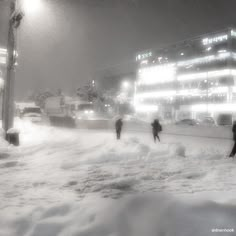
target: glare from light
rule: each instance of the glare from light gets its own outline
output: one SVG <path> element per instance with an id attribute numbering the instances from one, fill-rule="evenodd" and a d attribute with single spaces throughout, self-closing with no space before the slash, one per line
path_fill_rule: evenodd
<path id="1" fill-rule="evenodd" d="M 156 91 L 141 93 L 137 92 L 134 99 L 136 103 L 140 102 L 142 99 L 159 98 L 165 98 L 179 96 L 201 96 L 203 91 L 200 89 L 183 89 L 181 90 L 168 90 Z M 224 86 L 225 87 L 219 87 L 209 88 L 209 95 L 213 94 L 226 93 L 228 92 L 228 87 Z M 236 92 L 236 86 L 232 87 L 234 93 L 235 92 Z"/>
<path id="2" fill-rule="evenodd" d="M 158 91 L 150 92 L 138 93 L 137 91 L 136 97 L 137 99 L 144 98 L 152 98 L 167 97 L 176 95 L 176 90 L 170 90 L 166 91 Z"/>
<path id="3" fill-rule="evenodd" d="M 22 7 L 23 11 L 27 14 L 36 14 L 42 7 L 42 0 L 22 0 Z"/>
<path id="4" fill-rule="evenodd" d="M 181 90 L 177 91 L 176 95 L 179 96 L 198 96 L 200 92 L 199 89 L 191 89 L 187 90 Z"/>
<path id="5" fill-rule="evenodd" d="M 236 31 L 232 30 L 231 31 L 231 36 L 236 37 Z"/>
<path id="6" fill-rule="evenodd" d="M 3 78 L 0 78 L 0 88 L 1 90 L 4 86 L 4 82 Z"/>
<path id="7" fill-rule="evenodd" d="M 0 64 L 6 64 L 6 58 L 4 57 L 0 57 Z"/>
<path id="8" fill-rule="evenodd" d="M 124 89 L 128 89 L 130 87 L 130 83 L 127 81 L 123 81 L 122 84 L 122 88 Z"/>
<path id="9" fill-rule="evenodd" d="M 228 51 L 224 49 L 221 50 L 218 50 L 218 53 L 226 53 Z"/>
<path id="10" fill-rule="evenodd" d="M 227 93 L 228 91 L 228 87 L 224 87 L 226 86 L 222 87 L 224 86 L 220 87 L 212 88 L 210 90 L 210 94 Z"/>
<path id="11" fill-rule="evenodd" d="M 234 75 L 236 74 L 236 70 L 226 69 L 222 69 L 224 70 L 220 70 L 205 72 L 197 73 L 181 75 L 177 77 L 177 80 L 182 81 L 192 80 L 199 79 L 205 79 L 217 77 L 226 76 Z"/>
<path id="12" fill-rule="evenodd" d="M 158 106 L 156 105 L 148 105 L 136 104 L 135 107 L 136 112 L 157 112 L 158 110 Z"/>
<path id="13" fill-rule="evenodd" d="M 173 81 L 175 80 L 176 70 L 175 66 L 172 64 L 165 64 L 167 65 L 150 66 L 152 67 L 145 68 L 140 70 L 139 77 L 139 82 L 138 80 L 139 85 L 142 84 L 153 84 L 164 83 L 169 81 Z"/>
<path id="14" fill-rule="evenodd" d="M 7 55 L 7 49 L 3 48 L 0 48 L 0 64 L 6 64 L 6 61 L 7 57 L 6 59 Z"/>
<path id="15" fill-rule="evenodd" d="M 189 60 L 181 61 L 177 62 L 177 66 L 186 66 L 192 64 L 197 64 L 208 63 L 214 61 L 221 60 L 231 57 L 231 55 L 229 52 L 225 51 L 225 52 L 218 53 L 220 54 L 216 56 L 215 55 L 211 55 L 197 58 L 194 58 Z M 232 53 L 232 56 L 235 60 L 236 56 L 236 55 L 233 55 Z"/>
<path id="16" fill-rule="evenodd" d="M 226 34 L 222 35 L 219 35 L 215 37 L 209 38 L 204 38 L 202 41 L 203 45 L 215 44 L 216 43 L 226 41 L 228 40 L 228 35 Z"/>
<path id="17" fill-rule="evenodd" d="M 0 54 L 6 55 L 7 53 L 7 49 L 3 48 L 0 48 Z"/>
<path id="18" fill-rule="evenodd" d="M 142 60 L 140 64 L 146 64 L 147 65 L 148 64 L 148 60 Z"/>
<path id="19" fill-rule="evenodd" d="M 206 111 L 213 112 L 231 112 L 236 111 L 236 104 L 230 103 L 232 104 L 228 103 L 224 103 L 226 104 L 199 104 L 193 105 L 191 106 L 191 110 L 194 112 L 208 112 Z"/>
<path id="20" fill-rule="evenodd" d="M 213 48 L 211 47 L 209 47 L 205 50 L 209 51 Z"/>

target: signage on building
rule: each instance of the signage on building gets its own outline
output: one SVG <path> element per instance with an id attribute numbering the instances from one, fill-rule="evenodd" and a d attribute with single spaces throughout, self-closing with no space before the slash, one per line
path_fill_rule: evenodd
<path id="1" fill-rule="evenodd" d="M 228 35 L 226 34 L 222 35 L 220 35 L 215 37 L 209 38 L 204 38 L 202 41 L 203 45 L 206 45 L 213 44 L 225 41 L 229 40 L 228 39 Z"/>
<path id="2" fill-rule="evenodd" d="M 216 37 L 208 38 L 208 37 L 203 39 L 202 41 L 203 45 L 206 45 L 213 44 L 225 41 L 229 40 L 228 39 L 228 35 L 226 34 L 221 34 L 223 35 L 214 36 Z M 230 32 L 230 36 L 232 37 L 236 37 L 236 31 L 232 29 Z"/>
<path id="3" fill-rule="evenodd" d="M 145 52 L 147 53 L 138 54 L 136 57 L 136 61 L 138 61 L 146 59 L 152 56 L 152 52 Z"/>

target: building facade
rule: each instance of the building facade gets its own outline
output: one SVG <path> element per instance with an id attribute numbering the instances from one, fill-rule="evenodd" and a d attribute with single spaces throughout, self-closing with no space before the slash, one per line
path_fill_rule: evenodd
<path id="1" fill-rule="evenodd" d="M 137 53 L 136 57 L 136 61 L 138 65 L 137 74 L 137 78 L 135 86 L 134 105 L 136 112 L 141 115 L 149 117 L 158 116 L 164 119 L 177 120 L 187 118 L 199 118 L 209 116 L 216 118 L 221 114 L 236 114 L 236 29 L 228 28 L 228 29 L 205 35 L 182 41 L 164 48 L 158 49 L 148 50 L 144 52 Z"/>

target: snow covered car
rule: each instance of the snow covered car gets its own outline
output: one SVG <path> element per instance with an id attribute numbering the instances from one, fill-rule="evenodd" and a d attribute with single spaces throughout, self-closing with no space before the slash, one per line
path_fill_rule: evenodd
<path id="1" fill-rule="evenodd" d="M 41 107 L 28 107 L 24 108 L 22 113 L 21 116 L 22 119 L 31 121 L 32 122 L 37 123 L 42 122 L 42 112 L 40 108 Z"/>
<path id="2" fill-rule="evenodd" d="M 197 120 L 193 119 L 184 119 L 182 120 L 181 120 L 177 122 L 176 121 L 176 125 L 188 125 L 192 126 L 199 125 L 199 122 Z"/>

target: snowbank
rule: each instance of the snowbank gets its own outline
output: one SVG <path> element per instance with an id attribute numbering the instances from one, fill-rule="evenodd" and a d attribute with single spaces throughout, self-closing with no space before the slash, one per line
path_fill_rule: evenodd
<path id="1" fill-rule="evenodd" d="M 209 201 L 202 202 L 186 201 L 173 198 L 168 195 L 160 194 L 151 195 L 139 195 L 117 200 L 106 200 L 98 198 L 90 198 L 76 204 L 67 203 L 47 208 L 39 208 L 24 216 L 17 216 L 12 222 L 8 222 L 4 217 L 1 221 L 1 235 L 8 236 L 43 236 L 133 236 L 158 236 L 167 235 L 174 236 L 197 236 L 201 235 L 208 236 L 212 235 L 213 230 L 221 230 L 226 231 L 219 234 L 222 235 L 235 235 L 236 225 L 236 205 L 228 204 L 221 204 Z"/>

